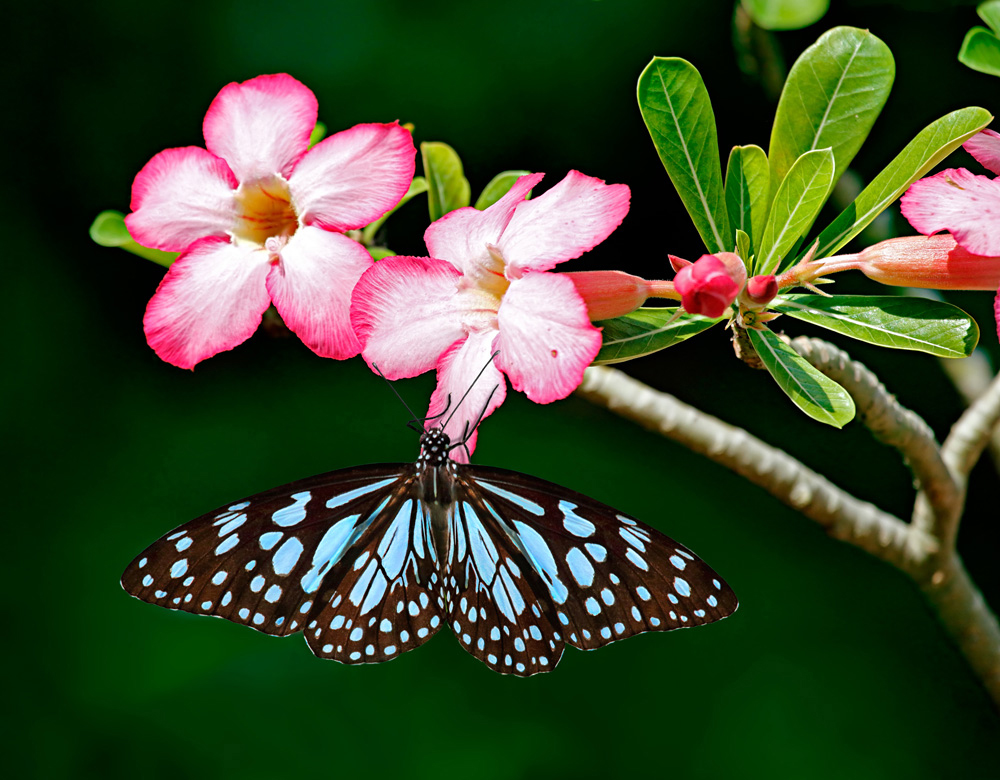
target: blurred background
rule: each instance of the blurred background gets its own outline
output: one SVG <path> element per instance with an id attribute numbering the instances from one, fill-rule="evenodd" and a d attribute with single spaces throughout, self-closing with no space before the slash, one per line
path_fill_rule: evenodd
<path id="1" fill-rule="evenodd" d="M 159 361 L 145 343 L 140 320 L 164 269 L 128 254 L 90 243 L 87 226 L 103 208 L 128 209 L 132 177 L 153 154 L 166 147 L 203 144 L 200 121 L 221 86 L 263 73 L 288 71 L 315 91 L 330 133 L 363 121 L 412 121 L 417 141 L 446 140 L 463 156 L 474 196 L 497 171 L 515 168 L 549 172 L 549 186 L 571 169 L 632 186 L 632 210 L 620 229 L 575 268 L 618 268 L 651 277 L 668 276 L 667 252 L 695 259 L 703 249 L 653 149 L 635 103 L 635 80 L 652 55 L 683 55 L 700 68 L 712 97 L 724 156 L 734 143 L 767 145 L 781 68 L 835 23 L 868 28 L 888 43 L 897 59 L 897 86 L 853 168 L 863 180 L 873 175 L 929 121 L 967 104 L 1000 110 L 1000 80 L 966 70 L 955 59 L 964 32 L 979 21 L 970 3 L 837 1 L 823 20 L 803 30 L 734 38 L 732 1 L 511 0 L 501 3 L 303 0 L 293 5 L 248 0 L 199 4 L 150 1 L 20 5 L 8 32 L 5 131 L 16 190 L 5 194 L 6 303 L 13 332 L 6 345 L 4 439 L 10 448 L 3 596 L 8 623 L 7 707 L 15 718 L 8 776 L 279 777 L 295 773 L 448 778 L 595 777 L 644 772 L 680 777 L 961 778 L 996 776 L 999 716 L 909 581 L 886 565 L 828 538 L 806 519 L 716 465 L 575 398 L 543 408 L 515 395 L 484 425 L 475 461 L 524 471 L 590 494 L 646 521 L 693 548 L 726 577 L 742 601 L 736 616 L 699 630 L 642 636 L 590 654 L 568 649 L 557 671 L 525 680 L 497 676 L 462 651 L 449 633 L 389 664 L 351 668 L 314 659 L 301 638 L 272 639 L 238 626 L 154 608 L 126 596 L 117 581 L 130 558 L 167 530 L 218 505 L 303 476 L 362 463 L 411 460 L 418 450 L 404 410 L 363 363 L 319 360 L 297 341 L 258 333 L 247 343 L 186 373 Z M 766 375 L 737 361 L 721 328 L 624 368 L 627 372 L 789 451 L 855 494 L 904 517 L 911 511 L 912 480 L 894 452 L 877 445 L 856 421 L 840 433 L 804 418 Z M 875 370 L 901 401 L 923 414 L 942 438 L 962 407 L 959 397 L 932 357 L 838 342 Z M 959 548 L 988 601 L 1000 609 L 996 474 L 985 461 L 974 473 Z M 388 222 L 388 243 L 399 253 L 421 253 L 426 204 L 418 198 Z M 978 319 L 990 357 L 999 358 L 988 294 L 950 295 Z M 397 385 L 415 407 L 425 406 L 434 379 L 426 376 Z M 840 290 L 885 293 L 862 279 L 842 278 Z M 908 230 L 895 209 L 882 233 Z M 811 332 L 803 322 L 788 323 L 791 335 Z M 960 151 L 951 165 L 973 163 Z"/>

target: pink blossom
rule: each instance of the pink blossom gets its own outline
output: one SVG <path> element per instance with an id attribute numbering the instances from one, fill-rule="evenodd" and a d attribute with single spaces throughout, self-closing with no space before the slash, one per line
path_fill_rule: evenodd
<path id="1" fill-rule="evenodd" d="M 977 255 L 992 256 L 1000 255 L 1000 179 L 982 175 L 961 168 L 947 170 L 914 183 L 900 201 L 902 213 L 914 228 L 926 236 L 948 230 L 965 249 Z M 985 129 L 963 145 L 979 162 L 994 173 L 1000 174 L 1000 134 Z"/>
<path id="2" fill-rule="evenodd" d="M 776 277 L 772 274 L 766 275 L 757 275 L 750 278 L 747 283 L 745 291 L 746 300 L 754 307 L 764 306 L 772 301 L 778 292 L 779 288 Z"/>
<path id="3" fill-rule="evenodd" d="M 620 223 L 629 209 L 629 189 L 572 171 L 559 183 L 539 197 L 525 201 L 526 194 L 541 181 L 543 174 L 523 175 L 503 198 L 482 212 L 472 208 L 457 209 L 429 226 L 424 237 L 431 257 L 391 257 L 376 263 L 360 280 L 353 295 L 352 320 L 367 363 L 376 365 L 389 379 L 410 377 L 435 368 L 439 378 L 427 413 L 434 416 L 444 410 L 450 397 L 452 410 L 482 369 L 486 370 L 445 429 L 455 443 L 481 414 L 488 415 L 503 402 L 506 392 L 505 377 L 534 402 L 547 403 L 566 397 L 582 380 L 583 371 L 600 350 L 601 333 L 591 325 L 586 304 L 567 276 L 548 272 L 558 264 L 578 257 L 604 240 Z M 451 457 L 464 462 L 466 453 L 455 449 Z M 475 433 L 467 443 L 470 454 L 475 446 Z"/>
<path id="4" fill-rule="evenodd" d="M 318 104 L 311 90 L 287 74 L 267 75 L 225 86 L 210 105 L 203 126 L 206 147 L 171 148 L 157 154 L 136 176 L 127 227 L 137 243 L 181 254 L 168 270 L 146 310 L 144 325 L 148 343 L 162 359 L 184 369 L 243 342 L 254 332 L 271 302 L 289 327 L 316 354 L 343 360 L 361 351 L 349 320 L 350 295 L 356 282 L 373 263 L 365 248 L 342 233 L 370 224 L 395 205 L 406 192 L 413 177 L 415 151 L 410 133 L 397 124 L 361 124 L 333 135 L 309 150 L 309 139 L 317 119 Z"/>
<path id="5" fill-rule="evenodd" d="M 687 312 L 712 317 L 720 317 L 735 300 L 743 287 L 746 277 L 745 267 L 739 257 L 733 253 L 720 253 L 716 255 L 704 255 L 696 261 L 681 267 L 674 280 L 674 285 L 682 297 L 682 306 Z M 680 265 L 679 258 L 670 258 L 675 266 Z"/>

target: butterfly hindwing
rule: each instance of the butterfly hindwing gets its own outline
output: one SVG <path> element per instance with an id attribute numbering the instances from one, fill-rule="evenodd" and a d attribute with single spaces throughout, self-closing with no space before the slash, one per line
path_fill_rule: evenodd
<path id="1" fill-rule="evenodd" d="M 713 622 L 729 615 L 738 607 L 735 595 L 721 577 L 691 551 L 652 528 L 590 498 L 539 479 L 500 469 L 467 466 L 466 477 L 473 492 L 511 527 L 526 559 L 545 582 L 554 614 L 553 621 L 568 643 L 583 649 L 593 649 L 642 632 L 670 630 Z"/>
<path id="2" fill-rule="evenodd" d="M 412 496 L 411 483 L 405 483 L 380 506 L 363 540 L 326 580 L 323 590 L 323 607 L 312 612 L 306 631 L 307 643 L 317 656 L 351 664 L 388 661 L 428 640 L 441 626 L 441 586 L 430 528 L 429 514 L 425 506 Z"/>
<path id="3" fill-rule="evenodd" d="M 545 585 L 503 528 L 502 523 L 461 479 L 458 484 L 462 498 L 453 505 L 450 541 L 445 572 L 445 589 L 449 624 L 463 648 L 498 673 L 526 676 L 553 669 L 562 655 L 564 643 L 547 604 L 549 597 Z"/>
<path id="4" fill-rule="evenodd" d="M 413 468 L 410 464 L 360 467 L 329 473 L 280 487 L 229 505 L 184 524 L 157 541 L 132 561 L 122 576 L 122 587 L 134 597 L 172 609 L 217 616 L 275 635 L 286 635 L 301 631 L 331 573 L 352 546 L 361 540 L 380 504 L 402 491 Z"/>

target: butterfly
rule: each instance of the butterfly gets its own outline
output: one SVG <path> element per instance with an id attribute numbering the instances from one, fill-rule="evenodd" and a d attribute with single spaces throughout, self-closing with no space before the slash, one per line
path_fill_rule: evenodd
<path id="1" fill-rule="evenodd" d="M 447 624 L 467 651 L 498 673 L 526 676 L 555 669 L 566 643 L 587 651 L 646 631 L 665 631 L 717 621 L 737 610 L 737 597 L 724 580 L 690 550 L 635 519 L 574 491 L 514 471 L 456 463 L 448 454 L 469 439 L 453 443 L 441 427 L 421 427 L 421 452 L 413 464 L 382 464 L 343 469 L 282 486 L 220 508 L 178 527 L 138 555 L 123 572 L 122 588 L 139 599 L 171 609 L 221 617 L 277 637 L 303 632 L 314 655 L 348 664 L 385 662 L 417 647 Z"/>

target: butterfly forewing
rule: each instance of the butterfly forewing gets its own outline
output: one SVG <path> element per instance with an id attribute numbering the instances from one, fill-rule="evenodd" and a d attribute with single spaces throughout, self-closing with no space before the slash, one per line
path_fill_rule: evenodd
<path id="1" fill-rule="evenodd" d="M 397 491 L 378 509 L 379 515 L 364 539 L 327 579 L 323 589 L 323 607 L 311 614 L 306 630 L 307 643 L 317 656 L 347 663 L 376 663 L 390 660 L 428 640 L 441 626 L 441 585 L 427 510 L 422 502 L 411 496 L 408 482 L 401 491 Z"/>
<path id="2" fill-rule="evenodd" d="M 465 649 L 499 673 L 526 676 L 553 669 L 562 655 L 564 644 L 548 604 L 549 596 L 546 586 L 501 525 L 503 521 L 494 516 L 478 497 L 466 488 L 463 498 L 454 504 L 445 578 L 445 596 L 449 624 Z"/>
<path id="3" fill-rule="evenodd" d="M 273 635 L 285 635 L 301 631 L 311 610 L 320 608 L 318 600 L 342 558 L 354 559 L 353 546 L 364 543 L 380 509 L 392 496 L 404 493 L 413 465 L 391 465 L 356 468 L 322 475 L 281 487 L 223 507 L 185 524 L 158 540 L 132 561 L 121 578 L 124 589 L 139 599 L 170 608 L 222 617 Z"/>
<path id="4" fill-rule="evenodd" d="M 553 623 L 569 643 L 582 649 L 593 649 L 645 631 L 664 631 L 712 622 L 730 614 L 738 607 L 735 595 L 721 577 L 691 551 L 652 528 L 587 497 L 546 482 L 510 471 L 466 466 L 467 491 L 476 495 L 496 516 L 499 526 L 512 528 L 512 538 L 546 586 L 554 614 Z"/>

